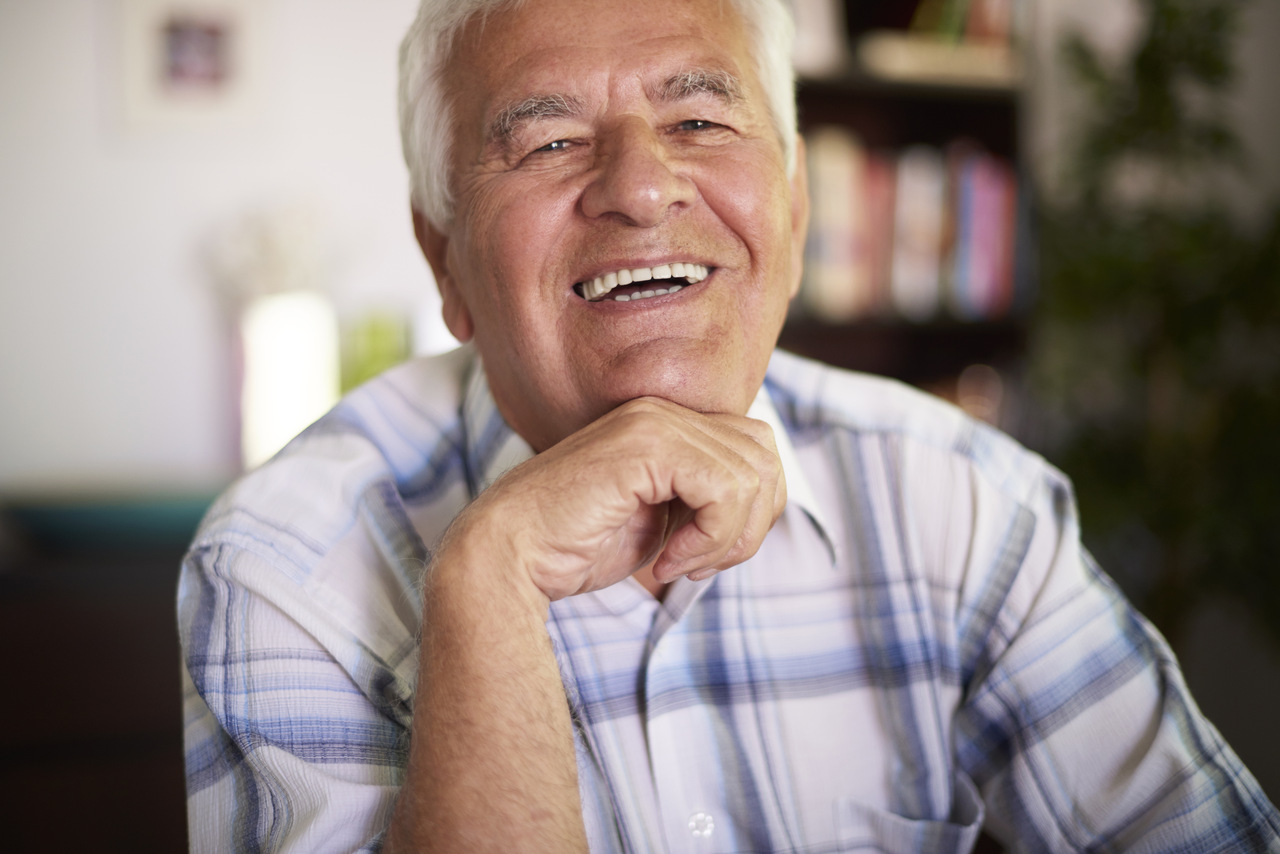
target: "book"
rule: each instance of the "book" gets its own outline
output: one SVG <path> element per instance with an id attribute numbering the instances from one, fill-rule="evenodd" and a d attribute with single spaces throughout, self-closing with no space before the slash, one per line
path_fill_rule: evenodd
<path id="1" fill-rule="evenodd" d="M 955 140 L 943 150 L 919 144 L 897 152 L 869 149 L 847 128 L 823 125 L 806 133 L 806 164 L 810 175 L 811 216 L 798 309 L 833 325 L 875 316 L 927 323 L 943 311 L 964 322 L 992 320 L 1014 310 L 1016 269 L 1021 211 L 1018 180 L 1011 165 L 970 140 Z"/>
<path id="2" fill-rule="evenodd" d="M 892 152 L 868 151 L 865 158 L 865 175 L 868 269 L 868 314 L 888 315 L 892 313 L 891 282 L 897 185 L 897 156 Z"/>
<path id="3" fill-rule="evenodd" d="M 947 184 L 946 168 L 940 151 L 930 146 L 914 145 L 903 150 L 898 159 L 896 177 L 896 200 L 890 282 L 891 301 L 894 309 L 903 318 L 918 322 L 927 321 L 936 315 L 941 301 L 940 288 L 941 259 Z"/>
<path id="4" fill-rule="evenodd" d="M 959 319 L 967 321 L 990 320 L 1008 312 L 1012 295 L 1014 234 L 1016 210 L 1016 183 L 1012 170 L 1006 163 L 971 144 L 957 143 L 947 150 L 953 237 L 944 264 L 946 302 L 951 313 Z"/>
<path id="5" fill-rule="evenodd" d="M 865 313 L 870 299 L 870 270 L 868 257 L 865 173 L 865 158 L 862 144 L 849 130 L 836 126 L 825 126 L 810 131 L 806 138 L 806 157 L 810 180 L 810 226 L 806 249 L 806 264 L 801 296 L 803 307 L 814 315 L 830 322 L 847 322 Z"/>

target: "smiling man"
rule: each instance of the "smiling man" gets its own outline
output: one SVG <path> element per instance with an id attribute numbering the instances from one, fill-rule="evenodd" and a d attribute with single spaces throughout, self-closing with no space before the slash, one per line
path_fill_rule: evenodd
<path id="1" fill-rule="evenodd" d="M 416 216 L 417 230 L 442 292 L 446 321 L 459 340 L 474 339 L 503 416 L 537 450 L 544 450 L 628 400 L 655 394 L 699 411 L 744 414 L 756 395 L 798 278 L 807 210 L 802 171 L 788 168 L 786 151 L 755 68 L 741 21 L 730 3 L 636 4 L 624 11 L 585 0 L 551 9 L 539 3 L 477 22 L 462 31 L 442 79 L 453 121 L 449 188 L 456 201 L 447 222 Z"/>
<path id="2" fill-rule="evenodd" d="M 448 328 L 467 345 L 447 356 L 410 362 L 363 387 L 214 505 L 184 565 L 179 604 L 185 656 L 190 833 L 196 851 L 966 851 L 983 827 L 1015 850 L 1280 850 L 1276 810 L 1187 696 L 1171 654 L 1080 548 L 1068 483 L 1040 459 L 946 405 L 886 381 L 834 371 L 773 350 L 799 276 L 808 205 L 791 91 L 789 18 L 779 0 L 426 0 L 402 50 L 402 126 L 413 185 L 415 232 L 438 281 Z"/>

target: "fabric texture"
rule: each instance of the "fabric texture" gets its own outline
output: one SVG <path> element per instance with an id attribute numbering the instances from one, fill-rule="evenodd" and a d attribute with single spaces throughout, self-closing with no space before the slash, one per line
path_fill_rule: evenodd
<path id="1" fill-rule="evenodd" d="M 678 581 L 660 603 L 633 581 L 553 603 L 548 624 L 574 716 L 584 817 L 594 852 L 946 852 L 970 850 L 981 826 L 1017 851 L 1121 850 L 1159 852 L 1280 851 L 1280 818 L 1247 770 L 1195 707 L 1165 641 L 1129 605 L 1081 547 L 1069 482 L 1042 459 L 948 405 L 891 381 L 833 370 L 778 351 L 751 414 L 774 423 L 791 500 L 755 558 L 706 582 Z M 266 465 L 237 482 L 211 509 L 184 564 L 179 589 L 190 837 L 193 851 L 377 851 L 403 774 L 416 678 L 421 576 L 444 529 L 467 502 L 532 451 L 501 419 L 471 348 L 400 366 L 357 390 Z"/>

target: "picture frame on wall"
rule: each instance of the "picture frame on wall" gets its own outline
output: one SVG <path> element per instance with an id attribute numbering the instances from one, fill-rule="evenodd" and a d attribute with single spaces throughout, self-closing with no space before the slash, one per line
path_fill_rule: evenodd
<path id="1" fill-rule="evenodd" d="M 175 131 L 208 131 L 232 129 L 252 124 L 262 113 L 265 54 L 263 32 L 267 3 L 262 0 L 116 0 L 114 30 L 118 122 L 128 135 Z"/>

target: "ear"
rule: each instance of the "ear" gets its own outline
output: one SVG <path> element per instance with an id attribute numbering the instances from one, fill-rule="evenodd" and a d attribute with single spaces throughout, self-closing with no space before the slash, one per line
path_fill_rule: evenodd
<path id="1" fill-rule="evenodd" d="M 459 282 L 452 272 L 448 258 L 450 237 L 437 229 L 414 207 L 412 215 L 415 238 L 431 268 L 442 300 L 442 315 L 447 327 L 457 340 L 464 343 L 473 338 L 474 328 L 472 316 L 463 296 Z"/>
<path id="2" fill-rule="evenodd" d="M 792 274 L 793 279 L 790 285 L 790 297 L 794 298 L 799 289 L 801 282 L 810 211 L 810 204 L 805 144 L 802 136 L 797 133 L 795 166 L 791 178 Z"/>

